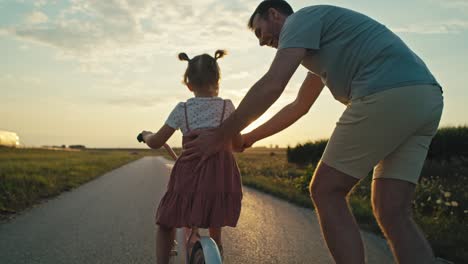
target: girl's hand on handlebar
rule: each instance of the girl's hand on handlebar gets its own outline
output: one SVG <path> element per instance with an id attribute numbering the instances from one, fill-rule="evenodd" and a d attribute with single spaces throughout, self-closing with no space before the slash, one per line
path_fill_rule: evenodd
<path id="1" fill-rule="evenodd" d="M 148 142 L 149 137 L 154 134 L 150 131 L 142 131 L 141 134 L 143 138 L 144 142 Z"/>

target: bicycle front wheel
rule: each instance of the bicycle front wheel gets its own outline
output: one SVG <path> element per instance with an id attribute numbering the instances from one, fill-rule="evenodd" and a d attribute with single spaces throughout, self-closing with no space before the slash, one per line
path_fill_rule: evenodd
<path id="1" fill-rule="evenodd" d="M 213 264 L 222 264 L 222 259 L 219 250 L 214 240 L 209 237 L 202 236 L 199 241 L 198 240 L 191 250 L 192 254 L 189 263 L 198 264 L 198 263 Z"/>
<path id="2" fill-rule="evenodd" d="M 190 264 L 205 264 L 205 257 L 203 251 L 202 245 L 198 242 L 193 246 L 190 260 Z"/>

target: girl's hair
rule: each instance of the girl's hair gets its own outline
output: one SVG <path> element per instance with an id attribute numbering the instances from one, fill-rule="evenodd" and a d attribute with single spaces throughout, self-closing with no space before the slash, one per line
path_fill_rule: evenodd
<path id="1" fill-rule="evenodd" d="M 187 85 L 190 84 L 196 89 L 201 90 L 208 89 L 214 86 L 218 89 L 218 84 L 220 77 L 220 71 L 217 59 L 221 58 L 228 53 L 224 50 L 216 50 L 214 57 L 207 54 L 198 55 L 190 59 L 186 53 L 179 53 L 178 58 L 183 61 L 188 61 L 188 66 L 185 72 L 183 79 L 183 83 Z"/>

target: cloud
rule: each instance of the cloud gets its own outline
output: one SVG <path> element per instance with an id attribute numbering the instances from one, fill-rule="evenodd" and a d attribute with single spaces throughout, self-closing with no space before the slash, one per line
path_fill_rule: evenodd
<path id="1" fill-rule="evenodd" d="M 242 72 L 230 74 L 227 77 L 223 77 L 222 79 L 227 81 L 230 80 L 235 80 L 244 79 L 248 77 L 249 77 L 250 74 L 248 72 L 244 71 L 242 71 Z"/>
<path id="2" fill-rule="evenodd" d="M 149 58 L 162 54 L 174 54 L 189 47 L 190 51 L 194 53 L 205 52 L 221 48 L 236 49 L 240 50 L 252 47 L 257 45 L 251 33 L 246 29 L 246 22 L 256 3 L 246 0 L 225 1 L 221 0 L 199 0 L 195 6 L 190 2 L 179 0 L 165 1 L 143 0 L 111 0 L 105 1 L 83 0 L 71 0 L 70 5 L 55 17 L 48 17 L 39 11 L 35 12 L 28 17 L 28 23 L 15 25 L 6 31 L 20 39 L 53 47 L 59 51 L 59 57 L 79 61 L 81 70 L 100 74 L 110 65 L 118 65 L 123 72 L 127 71 L 134 72 L 137 68 L 145 67 L 142 62 L 146 62 Z"/>
<path id="3" fill-rule="evenodd" d="M 399 33 L 404 33 L 427 34 L 459 34 L 463 32 L 468 30 L 468 21 L 458 20 L 452 20 L 452 21 L 433 23 L 407 25 L 406 27 L 392 28 L 393 31 Z"/>
<path id="4" fill-rule="evenodd" d="M 91 90 L 98 91 L 102 91 L 103 96 L 98 96 L 89 100 L 101 103 L 103 102 L 109 105 L 120 107 L 152 107 L 164 105 L 172 106 L 179 101 L 184 101 L 191 95 L 184 89 L 169 89 L 163 90 L 152 87 L 149 87 L 148 83 L 141 80 L 130 80 L 119 77 L 115 77 L 111 78 L 107 78 L 99 82 L 92 84 Z"/>
<path id="5" fill-rule="evenodd" d="M 15 90 L 21 89 L 25 89 L 25 87 L 35 87 L 43 83 L 43 82 L 39 77 L 31 75 L 27 75 L 7 74 L 3 74 L 5 75 L 0 75 L 0 83 L 3 87 L 14 88 L 15 88 Z M 19 88 L 22 87 L 24 88 Z"/>
<path id="6" fill-rule="evenodd" d="M 442 7 L 449 8 L 457 8 L 455 9 L 464 8 L 468 8 L 468 0 L 436 0 Z"/>
<path id="7" fill-rule="evenodd" d="M 26 22 L 30 24 L 39 24 L 44 23 L 48 21 L 48 16 L 43 13 L 39 11 L 34 11 L 26 17 Z"/>
<path id="8" fill-rule="evenodd" d="M 43 44 L 57 48 L 60 50 L 73 53 L 77 55 L 81 52 L 92 49 L 97 43 L 92 39 L 100 34 L 100 32 L 94 29 L 92 23 L 81 23 L 78 21 L 67 21 L 67 24 L 56 25 L 53 27 L 49 26 L 37 27 L 24 27 L 9 29 L 16 36 L 22 39 L 37 43 Z"/>
<path id="9" fill-rule="evenodd" d="M 108 104 L 116 106 L 125 107 L 129 106 L 133 107 L 137 106 L 138 107 L 152 107 L 159 106 L 163 104 L 168 104 L 175 105 L 175 102 L 185 101 L 187 98 L 187 96 L 182 96 L 172 95 L 162 96 L 159 94 L 147 95 L 149 94 L 143 95 L 122 95 L 112 98 L 105 100 Z"/>
<path id="10" fill-rule="evenodd" d="M 45 0 L 37 0 L 35 1 L 34 2 L 34 6 L 37 7 L 41 7 L 46 5 L 47 3 L 47 1 Z"/>
<path id="11" fill-rule="evenodd" d="M 0 81 L 10 81 L 14 80 L 14 76 L 11 74 L 3 74 L 5 75 L 0 75 Z"/>
<path id="12" fill-rule="evenodd" d="M 245 87 L 238 89 L 228 89 L 221 91 L 229 96 L 226 97 L 234 99 L 239 100 L 245 97 L 245 96 L 250 89 L 250 86 L 245 86 Z"/>

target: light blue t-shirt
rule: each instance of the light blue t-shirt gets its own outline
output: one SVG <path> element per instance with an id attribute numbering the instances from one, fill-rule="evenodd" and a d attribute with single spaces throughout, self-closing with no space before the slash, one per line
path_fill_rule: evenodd
<path id="1" fill-rule="evenodd" d="M 278 49 L 291 48 L 305 48 L 309 50 L 302 63 L 309 71 L 321 77 L 324 84 L 328 87 L 335 98 L 346 105 L 350 100 L 392 88 L 412 85 L 429 84 L 440 86 L 423 61 L 396 35 L 383 25 L 364 15 L 351 10 L 334 6 L 321 5 L 302 8 L 288 17 L 280 33 Z"/>

